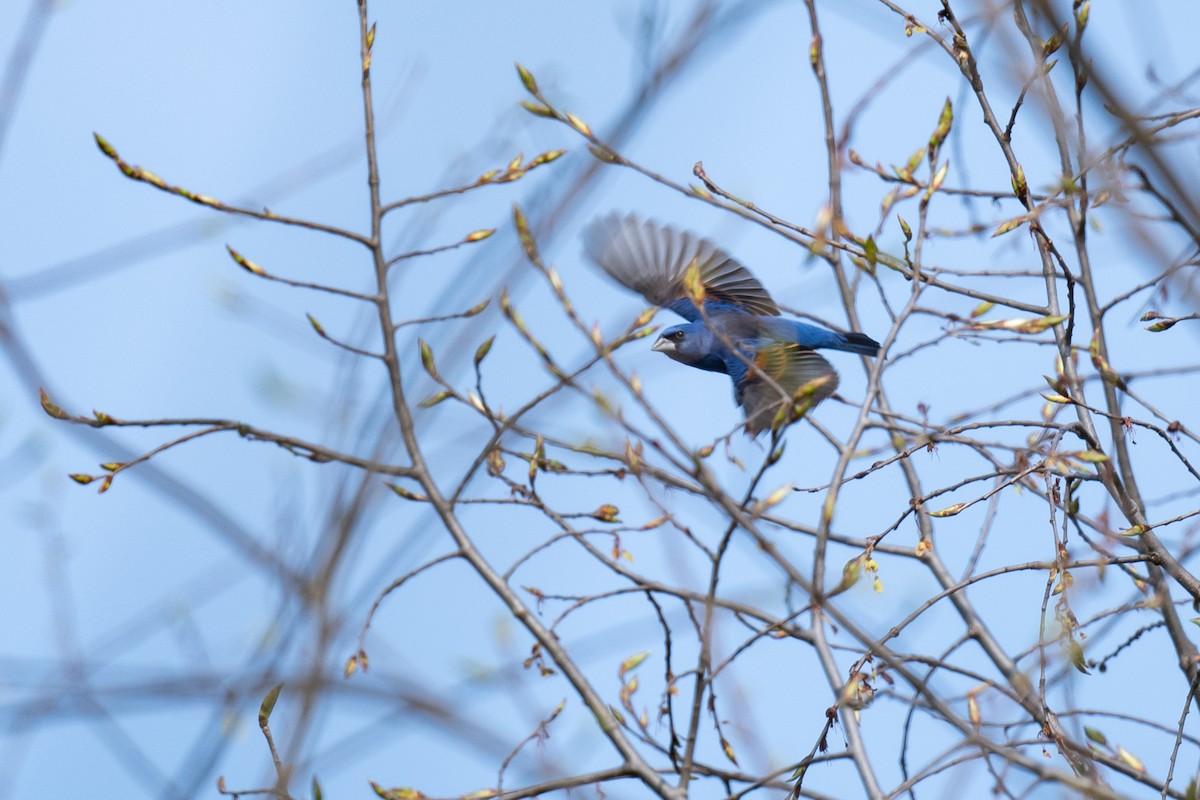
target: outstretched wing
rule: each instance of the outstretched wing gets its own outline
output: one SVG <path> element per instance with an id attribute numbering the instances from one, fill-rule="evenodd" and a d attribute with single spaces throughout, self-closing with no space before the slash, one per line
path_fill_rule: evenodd
<path id="1" fill-rule="evenodd" d="M 771 342 L 759 348 L 749 360 L 753 367 L 737 358 L 737 364 L 729 363 L 729 372 L 734 382 L 736 402 L 744 408 L 747 433 L 754 437 L 771 426 L 784 403 L 792 403 L 795 411 L 802 415 L 836 391 L 839 377 L 831 364 L 816 352 L 796 344 L 785 342 Z"/>
<path id="2" fill-rule="evenodd" d="M 697 263 L 699 277 L 705 291 L 705 312 L 711 315 L 735 309 L 758 315 L 777 316 L 780 311 L 765 289 L 745 267 L 709 242 L 697 236 L 630 215 L 624 217 L 612 213 L 591 223 L 585 231 L 585 250 L 589 258 L 620 283 L 640 293 L 652 304 L 671 309 L 693 323 L 702 318 L 693 301 L 688 299 L 684 286 L 684 276 L 692 261 Z"/>

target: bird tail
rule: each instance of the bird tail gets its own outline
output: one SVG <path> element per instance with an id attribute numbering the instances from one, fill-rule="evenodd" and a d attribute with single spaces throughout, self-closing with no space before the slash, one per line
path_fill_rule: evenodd
<path id="1" fill-rule="evenodd" d="M 878 353 L 880 346 L 878 342 L 866 335 L 858 332 L 839 332 L 790 319 L 760 318 L 761 323 L 770 334 L 777 338 L 793 342 L 809 349 L 834 349 L 873 357 Z"/>
<path id="2" fill-rule="evenodd" d="M 839 334 L 841 341 L 836 348 L 846 351 L 868 356 L 874 356 L 879 352 L 880 344 L 869 336 L 858 332 L 847 332 Z"/>

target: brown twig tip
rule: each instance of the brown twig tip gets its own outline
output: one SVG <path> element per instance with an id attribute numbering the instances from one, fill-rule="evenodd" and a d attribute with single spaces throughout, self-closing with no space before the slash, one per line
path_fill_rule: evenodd
<path id="1" fill-rule="evenodd" d="M 348 679 L 354 675 L 359 671 L 365 672 L 369 671 L 369 661 L 365 649 L 360 649 L 348 659 L 344 667 L 343 674 L 343 679 Z"/>
<path id="2" fill-rule="evenodd" d="M 618 517 L 619 513 L 618 507 L 610 503 L 606 503 L 597 508 L 595 511 L 591 512 L 590 516 L 601 522 L 616 523 L 620 522 Z"/>
<path id="3" fill-rule="evenodd" d="M 53 418 L 66 420 L 72 417 L 61 408 L 52 402 L 47 392 L 43 389 L 39 387 L 39 396 L 41 406 L 47 415 Z"/>
<path id="4" fill-rule="evenodd" d="M 1184 316 L 1176 317 L 1170 317 L 1151 310 L 1142 315 L 1140 320 L 1144 322 L 1149 321 L 1154 321 L 1152 325 L 1146 326 L 1146 330 L 1152 332 L 1159 332 L 1167 330 L 1171 328 L 1179 322 L 1190 320 L 1200 319 L 1200 313 L 1196 313 Z"/>
<path id="5" fill-rule="evenodd" d="M 693 173 L 697 178 L 701 180 L 709 191 L 720 194 L 719 190 L 709 179 L 701 161 L 697 161 L 693 167 Z"/>

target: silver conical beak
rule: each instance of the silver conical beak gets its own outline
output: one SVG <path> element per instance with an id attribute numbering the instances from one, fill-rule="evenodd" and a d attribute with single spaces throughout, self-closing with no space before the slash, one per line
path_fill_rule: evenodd
<path id="1" fill-rule="evenodd" d="M 668 353 L 675 351 L 676 348 L 674 343 L 664 337 L 660 336 L 655 341 L 652 346 L 653 351 L 667 352 Z"/>

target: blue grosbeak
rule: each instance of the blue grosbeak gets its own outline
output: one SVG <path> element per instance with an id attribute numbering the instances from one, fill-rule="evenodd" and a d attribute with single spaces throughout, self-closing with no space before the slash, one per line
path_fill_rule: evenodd
<path id="1" fill-rule="evenodd" d="M 842 333 L 780 317 L 780 310 L 764 288 L 742 264 L 700 237 L 633 216 L 609 215 L 594 221 L 585 232 L 585 249 L 588 257 L 621 284 L 640 293 L 650 303 L 674 311 L 689 322 L 664 329 L 651 348 L 689 366 L 730 375 L 736 403 L 744 409 L 747 433 L 754 436 L 771 427 L 784 403 L 794 400 L 803 411 L 831 395 L 838 385 L 837 373 L 829 362 L 813 350 L 820 348 L 841 350 L 868 356 L 877 355 L 879 343 L 858 332 Z"/>

